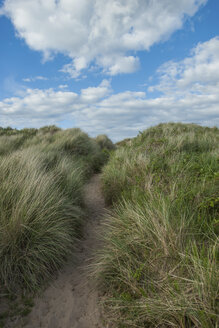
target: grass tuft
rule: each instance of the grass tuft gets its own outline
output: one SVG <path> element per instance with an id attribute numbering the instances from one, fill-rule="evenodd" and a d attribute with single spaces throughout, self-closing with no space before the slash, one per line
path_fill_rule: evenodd
<path id="1" fill-rule="evenodd" d="M 113 207 L 103 223 L 104 246 L 97 256 L 94 273 L 98 280 L 103 294 L 103 299 L 109 321 L 119 327 L 171 327 L 180 328 L 197 327 L 212 328 L 218 326 L 218 234 L 218 179 L 219 175 L 218 156 L 219 133 L 217 128 L 206 128 L 190 124 L 162 124 L 144 131 L 135 138 L 119 146 L 104 169 L 102 177 L 103 188 L 106 199 Z"/>

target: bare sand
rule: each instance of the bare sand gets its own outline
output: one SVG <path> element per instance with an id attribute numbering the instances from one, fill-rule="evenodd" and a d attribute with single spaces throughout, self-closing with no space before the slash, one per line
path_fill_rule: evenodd
<path id="1" fill-rule="evenodd" d="M 98 305 L 98 293 L 92 280 L 89 275 L 87 268 L 92 262 L 92 255 L 100 246 L 96 233 L 100 224 L 101 217 L 104 211 L 104 200 L 100 188 L 99 175 L 94 175 L 85 187 L 84 192 L 85 201 L 88 211 L 88 218 L 85 224 L 83 238 L 78 245 L 78 249 L 74 255 L 74 259 L 69 261 L 63 269 L 59 272 L 57 277 L 43 293 L 34 300 L 35 304 L 31 312 L 22 323 L 16 323 L 14 327 L 37 328 L 43 327 L 44 328 L 103 328 L 100 309 Z"/>

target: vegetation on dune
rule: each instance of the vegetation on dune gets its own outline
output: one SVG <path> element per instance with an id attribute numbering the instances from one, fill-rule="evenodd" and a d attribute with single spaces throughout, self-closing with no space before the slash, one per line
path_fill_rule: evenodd
<path id="1" fill-rule="evenodd" d="M 14 135 L 6 136 L 8 135 L 4 135 L 0 136 L 0 156 L 3 155 L 5 155 L 16 150 L 16 149 L 20 148 L 24 141 L 25 140 L 23 135 Z"/>
<path id="2" fill-rule="evenodd" d="M 103 160 L 105 164 L 108 160 L 111 154 L 115 149 L 115 146 L 111 140 L 105 135 L 99 135 L 94 139 L 97 144 L 98 144 L 102 151 L 103 156 Z"/>
<path id="3" fill-rule="evenodd" d="M 124 146 L 131 143 L 132 139 L 130 138 L 126 138 L 122 140 L 117 142 L 116 145 L 117 146 Z"/>
<path id="4" fill-rule="evenodd" d="M 30 137 L 31 136 L 35 135 L 38 131 L 37 129 L 33 128 L 25 128 L 20 130 L 14 129 L 10 127 L 4 128 L 0 127 L 0 136 L 5 135 L 9 136 L 14 135 L 18 135 L 20 134 L 25 135 Z"/>
<path id="5" fill-rule="evenodd" d="M 110 158 L 102 172 L 102 183 L 106 201 L 112 206 L 103 223 L 104 246 L 98 253 L 94 271 L 103 292 L 103 299 L 109 321 L 117 327 L 128 327 L 215 328 L 218 323 L 218 238 L 219 226 L 218 207 L 219 167 L 218 158 L 219 130 L 215 128 L 206 128 L 191 124 L 179 124 L 169 123 L 156 126 L 142 132 L 135 138 L 119 142 L 115 151 L 112 143 L 105 134 L 92 138 L 79 129 L 62 130 L 54 126 L 48 126 L 38 129 L 22 129 L 0 128 L 0 289 L 28 291 L 37 290 L 64 262 L 74 249 L 76 239 L 80 236 L 84 216 L 83 187 L 88 178 L 95 172 L 99 172 L 106 161 Z"/>
<path id="6" fill-rule="evenodd" d="M 54 126 L 48 126 L 38 130 L 32 129 L 15 130 L 8 128 L 0 130 L 0 264 L 0 283 L 10 291 L 21 290 L 37 290 L 63 263 L 74 248 L 75 241 L 80 235 L 82 221 L 84 216 L 82 190 L 83 186 L 87 180 L 94 172 L 98 172 L 105 161 L 105 155 L 96 141 L 91 138 L 79 129 L 62 130 Z"/>
<path id="7" fill-rule="evenodd" d="M 219 180 L 218 159 L 219 130 L 215 128 L 206 128 L 191 124 L 171 124 L 162 124 L 144 131 L 135 138 L 121 146 L 113 153 L 108 163 L 104 168 L 102 177 L 104 193 L 109 204 L 113 204 L 113 208 L 106 218 L 103 226 L 104 242 L 104 247 L 99 253 L 95 267 L 95 274 L 104 293 L 103 300 L 106 307 L 110 322 L 119 327 L 171 327 L 182 328 L 195 327 L 210 328 L 217 327 L 218 321 L 218 222 L 218 184 Z"/>
<path id="8" fill-rule="evenodd" d="M 71 249 L 75 237 L 75 226 L 81 218 L 81 211 L 79 207 L 73 204 L 66 198 L 60 187 L 62 177 L 57 174 L 50 173 L 43 170 L 43 166 L 41 154 L 27 150 L 28 151 L 19 151 L 6 157 L 0 162 L 1 196 L 0 204 L 1 212 L 0 249 L 0 254 L 1 270 L 0 268 L 1 279 L 6 286 L 14 287 L 19 286 L 25 286 L 31 289 L 38 287 L 43 279 L 48 277 L 51 273 L 61 265 Z"/>
<path id="9" fill-rule="evenodd" d="M 115 149 L 115 146 L 111 140 L 105 135 L 98 135 L 95 139 L 98 144 L 100 145 L 101 149 L 111 150 Z"/>

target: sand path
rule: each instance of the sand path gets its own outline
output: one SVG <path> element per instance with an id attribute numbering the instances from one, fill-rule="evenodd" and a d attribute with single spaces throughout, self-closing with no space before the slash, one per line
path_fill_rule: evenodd
<path id="1" fill-rule="evenodd" d="M 93 328 L 104 328 L 101 324 L 101 315 L 98 306 L 98 294 L 86 270 L 87 266 L 90 264 L 93 252 L 100 246 L 96 235 L 96 231 L 100 223 L 101 217 L 104 211 L 104 200 L 100 188 L 99 175 L 94 175 L 85 187 L 84 192 L 85 201 L 88 211 L 89 216 L 84 228 L 84 237 L 79 243 L 78 251 L 76 253 L 76 261 L 74 253 L 74 261 L 70 261 L 58 275 L 57 279 L 44 291 L 42 295 L 35 300 L 35 305 L 32 311 L 28 316 L 22 326 L 26 328 Z"/>

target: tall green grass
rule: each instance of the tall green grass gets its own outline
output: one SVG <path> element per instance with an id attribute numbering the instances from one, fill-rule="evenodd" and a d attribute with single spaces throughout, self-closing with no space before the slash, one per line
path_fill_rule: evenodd
<path id="1" fill-rule="evenodd" d="M 63 262 L 72 249 L 73 243 L 76 237 L 75 232 L 75 227 L 81 219 L 81 211 L 79 207 L 73 204 L 66 197 L 60 186 L 62 178 L 60 173 L 55 174 L 47 172 L 43 169 L 43 165 L 41 154 L 27 150 L 17 152 L 4 158 L 0 164 L 0 178 L 1 182 L 0 189 L 0 211 L 1 215 L 0 224 L 0 274 L 1 280 L 7 288 L 11 288 L 21 286 L 31 290 L 39 287 L 44 279 L 49 277 Z"/>
<path id="2" fill-rule="evenodd" d="M 19 131 L 8 128 L 1 130 L 0 143 L 0 291 L 3 286 L 10 291 L 23 290 L 36 291 L 61 266 L 74 249 L 76 240 L 80 237 L 84 215 L 83 192 L 83 186 L 92 174 L 100 170 L 105 160 L 105 156 L 98 144 L 85 133 L 78 129 L 62 130 L 52 126 L 42 128 L 38 130 L 25 129 Z"/>
<path id="3" fill-rule="evenodd" d="M 36 135 L 32 138 L 27 139 L 23 145 L 24 148 L 29 147 L 36 146 L 41 147 L 42 151 L 47 153 L 52 151 L 58 154 L 66 155 L 70 156 L 73 160 L 80 161 L 86 170 L 88 176 L 95 172 L 98 172 L 106 161 L 105 155 L 98 143 L 94 139 L 90 138 L 87 134 L 83 132 L 78 128 L 69 129 L 65 130 L 55 130 L 55 126 L 54 128 L 49 130 L 49 127 L 45 127 L 40 129 Z"/>
<path id="4" fill-rule="evenodd" d="M 104 169 L 102 177 L 104 194 L 109 204 L 113 204 L 113 209 L 106 218 L 103 226 L 104 242 L 104 247 L 99 253 L 94 271 L 103 292 L 103 300 L 106 307 L 109 321 L 117 327 L 179 327 L 183 328 L 194 327 L 212 328 L 218 326 L 218 276 L 218 206 L 219 200 L 218 189 L 219 175 L 218 156 L 219 132 L 217 128 L 205 128 L 195 125 L 173 124 L 162 124 L 145 131 L 121 147 L 117 149 Z"/>

